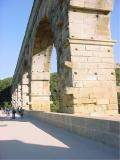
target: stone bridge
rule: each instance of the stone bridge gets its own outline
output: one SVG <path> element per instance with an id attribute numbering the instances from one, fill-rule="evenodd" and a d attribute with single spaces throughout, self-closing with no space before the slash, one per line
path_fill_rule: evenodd
<path id="1" fill-rule="evenodd" d="M 82 115 L 117 114 L 118 110 L 115 73 L 115 65 L 113 55 L 113 47 L 116 42 L 111 39 L 110 22 L 110 16 L 113 6 L 113 0 L 39 0 L 35 0 L 32 9 L 18 60 L 14 74 L 12 88 L 12 103 L 14 107 L 23 106 L 26 110 L 41 111 L 50 111 L 50 77 L 51 55 L 53 45 L 56 49 L 57 55 L 57 72 L 58 84 L 59 106 L 60 112 L 76 114 Z"/>

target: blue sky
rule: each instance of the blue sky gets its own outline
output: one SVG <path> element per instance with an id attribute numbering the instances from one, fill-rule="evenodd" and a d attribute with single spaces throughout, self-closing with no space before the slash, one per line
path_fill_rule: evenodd
<path id="1" fill-rule="evenodd" d="M 25 32 L 28 20 L 32 6 L 33 0 L 0 0 L 0 79 L 2 79 L 13 75 L 17 61 L 20 50 Z M 118 42 L 115 46 L 114 48 L 115 52 L 115 59 L 116 63 L 120 63 L 120 0 L 115 0 L 114 9 L 111 16 L 111 23 L 112 39 L 117 40 Z M 56 71 L 56 60 L 55 62 L 56 57 L 55 50 L 52 55 L 52 71 Z"/>

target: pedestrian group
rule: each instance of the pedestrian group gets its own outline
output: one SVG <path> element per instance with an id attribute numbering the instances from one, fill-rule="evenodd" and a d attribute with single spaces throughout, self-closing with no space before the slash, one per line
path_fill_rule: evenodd
<path id="1" fill-rule="evenodd" d="M 24 114 L 24 109 L 22 107 L 18 107 L 16 110 L 14 106 L 12 109 L 8 108 L 4 109 L 4 113 L 5 113 L 7 117 L 10 117 L 10 111 L 12 113 L 12 117 L 10 118 L 15 119 L 16 117 L 16 113 L 20 115 L 21 119 L 23 118 Z"/>

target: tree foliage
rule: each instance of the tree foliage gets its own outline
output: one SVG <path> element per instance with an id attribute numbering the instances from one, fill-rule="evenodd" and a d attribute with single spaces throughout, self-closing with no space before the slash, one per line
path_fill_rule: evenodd
<path id="1" fill-rule="evenodd" d="M 117 86 L 120 86 L 120 69 L 118 68 L 116 68 L 116 74 Z"/>
<path id="2" fill-rule="evenodd" d="M 51 73 L 50 81 L 50 85 L 51 97 L 51 102 L 52 100 L 53 104 L 51 104 L 51 111 L 54 112 L 58 112 L 59 110 L 58 96 L 57 93 L 57 73 Z"/>
<path id="3" fill-rule="evenodd" d="M 11 103 L 11 88 L 12 78 L 11 77 L 1 80 L 0 81 L 0 106 L 4 108 L 5 107 L 9 107 Z"/>
<path id="4" fill-rule="evenodd" d="M 116 76 L 117 86 L 120 86 L 120 68 L 116 68 Z M 118 95 L 118 110 L 120 114 L 120 93 L 116 94 Z"/>

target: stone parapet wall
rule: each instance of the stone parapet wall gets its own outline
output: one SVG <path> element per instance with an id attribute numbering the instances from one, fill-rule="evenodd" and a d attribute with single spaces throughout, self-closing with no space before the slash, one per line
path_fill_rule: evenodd
<path id="1" fill-rule="evenodd" d="M 120 116 L 118 119 L 118 116 L 114 117 L 97 117 L 83 116 L 85 117 L 73 115 L 60 113 L 41 112 L 35 111 L 26 111 L 26 114 L 29 116 L 45 121 L 58 127 L 61 127 L 66 129 L 70 131 L 78 134 L 84 137 L 99 141 L 100 142 L 104 143 L 107 145 L 108 145 L 119 148 L 120 136 Z"/>

